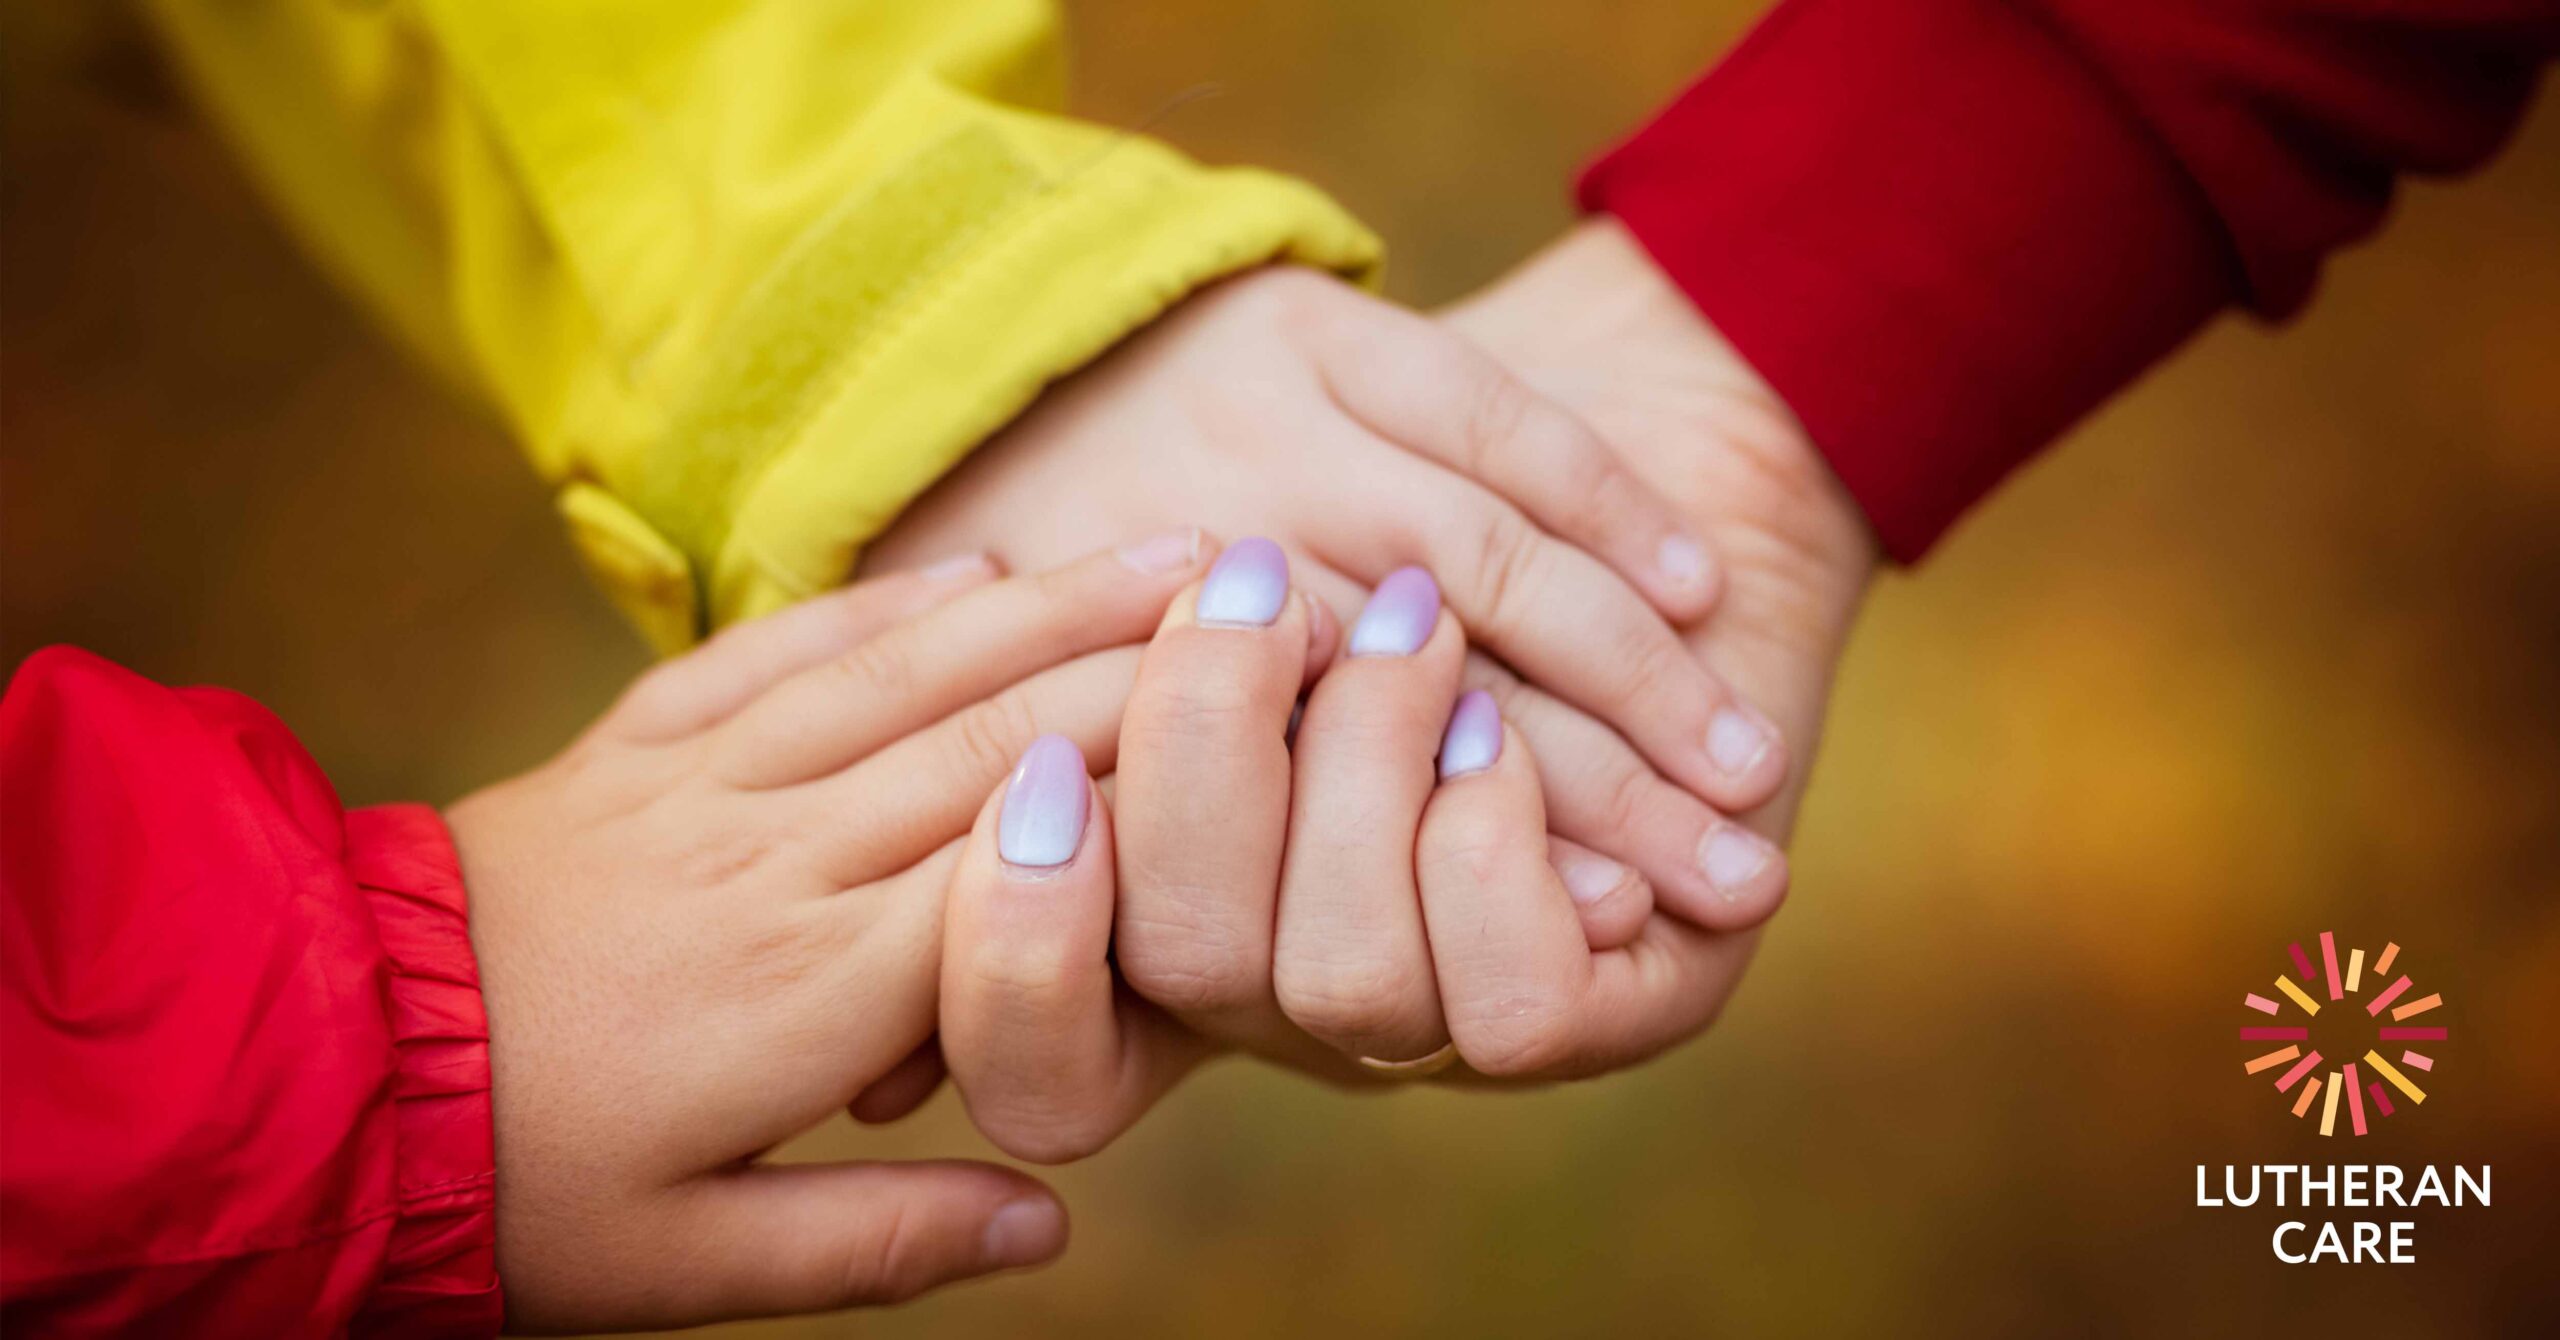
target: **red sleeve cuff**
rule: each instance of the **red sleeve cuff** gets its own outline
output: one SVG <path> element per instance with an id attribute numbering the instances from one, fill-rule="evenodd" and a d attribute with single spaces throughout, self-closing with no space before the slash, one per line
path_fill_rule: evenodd
<path id="1" fill-rule="evenodd" d="M 368 904 L 389 970 L 389 1009 L 397 1064 L 391 1080 L 398 1148 L 396 1187 L 398 1213 L 379 1280 L 350 1329 L 361 1336 L 495 1336 L 504 1318 L 495 1262 L 494 1157 L 488 1029 L 471 942 L 458 859 L 440 815 L 424 805 L 390 805 L 349 812 L 346 821 L 346 866 Z"/>
<path id="2" fill-rule="evenodd" d="M 2231 253 L 2194 187 L 2061 43 L 1999 0 L 1787 0 L 1731 55 L 1638 134 L 1592 166 L 1579 184 L 1583 207 L 1614 213 L 1794 410 L 1896 559 L 1913 561 L 2013 468 L 2190 334 L 2238 292 Z"/>

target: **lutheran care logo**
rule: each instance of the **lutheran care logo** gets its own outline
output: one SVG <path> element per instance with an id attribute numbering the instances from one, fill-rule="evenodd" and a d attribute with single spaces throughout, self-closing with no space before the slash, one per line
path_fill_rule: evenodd
<path id="1" fill-rule="evenodd" d="M 2311 993 L 2324 987 L 2326 1003 L 2351 1002 L 2369 981 L 2380 988 L 2362 1004 L 2364 1019 L 2342 1006 L 2323 1036 L 2345 1056 L 2362 1045 L 2362 1056 L 2320 1075 L 2323 1052 L 2310 1048 L 2311 1024 L 2246 1025 L 2239 1030 L 2242 1041 L 2291 1044 L 2246 1060 L 2245 1071 L 2252 1076 L 2283 1065 L 2273 1085 L 2280 1094 L 2299 1091 L 2290 1104 L 2293 1116 L 2307 1117 L 2316 1099 L 2321 1104 L 2319 1134 L 2335 1135 L 2341 1106 L 2346 1109 L 2352 1134 L 2360 1137 L 2396 1111 L 2391 1090 L 2396 1090 L 2414 1109 L 2426 1096 L 2406 1071 L 2432 1072 L 2434 1059 L 2403 1044 L 2443 1042 L 2449 1030 L 2440 1024 L 2409 1025 L 2405 1022 L 2440 1008 L 2443 998 L 2437 993 L 2401 1003 L 2413 988 L 2410 975 L 2390 976 L 2401 947 L 2388 943 L 2367 971 L 2365 950 L 2351 949 L 2343 975 L 2333 932 L 2319 934 L 2321 969 L 2318 973 L 2299 940 L 2288 947 L 2300 984 L 2280 972 L 2273 985 L 2307 1021 L 2321 1015 L 2324 1002 Z M 2282 1020 L 2287 1006 L 2251 992 L 2243 999 L 2248 1009 Z M 2334 1024 L 2342 1015 L 2354 1023 L 2353 1031 L 2342 1034 Z M 2383 1054 L 2398 1051 L 2397 1065 Z"/>

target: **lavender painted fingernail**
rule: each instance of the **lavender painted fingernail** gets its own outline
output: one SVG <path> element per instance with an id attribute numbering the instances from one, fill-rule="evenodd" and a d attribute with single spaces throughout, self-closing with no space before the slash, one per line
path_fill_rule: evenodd
<path id="1" fill-rule="evenodd" d="M 1073 859 L 1080 845 L 1087 818 L 1089 791 L 1085 761 L 1078 747 L 1065 737 L 1053 734 L 1040 737 L 1029 747 L 1008 780 L 999 815 L 998 848 L 1003 861 L 1016 866 L 1040 868 L 1061 866 Z"/>
<path id="2" fill-rule="evenodd" d="M 1390 574 L 1374 591 L 1361 613 L 1350 635 L 1348 646 L 1350 656 L 1398 656 L 1414 654 L 1427 642 L 1436 624 L 1440 605 L 1439 589 L 1429 573 L 1418 567 L 1405 567 Z"/>
<path id="3" fill-rule="evenodd" d="M 1288 563 L 1285 554 L 1274 541 L 1258 537 L 1239 540 L 1221 553 L 1201 586 L 1195 604 L 1195 620 L 1202 625 L 1261 627 L 1270 625 L 1280 613 L 1289 589 Z"/>
<path id="4" fill-rule="evenodd" d="M 1460 698 L 1446 727 L 1438 758 L 1439 777 L 1445 779 L 1489 769 L 1499 758 L 1503 742 L 1503 726 L 1497 706 L 1488 692 L 1472 690 Z"/>

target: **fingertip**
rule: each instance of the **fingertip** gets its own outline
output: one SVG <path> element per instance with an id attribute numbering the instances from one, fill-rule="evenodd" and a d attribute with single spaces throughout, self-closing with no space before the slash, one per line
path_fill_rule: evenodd
<path id="1" fill-rule="evenodd" d="M 1587 947 L 1596 952 L 1624 947 L 1638 937 L 1655 904 L 1652 883 L 1636 868 L 1560 838 L 1550 837 L 1550 858 L 1559 879 L 1573 903 L 1584 930 Z"/>
<path id="2" fill-rule="evenodd" d="M 1671 624 L 1682 625 L 1702 620 L 1712 612 L 1722 597 L 1724 586 L 1723 566 L 1713 551 L 1700 539 L 1675 529 L 1664 534 L 1655 546 L 1643 586 L 1653 593 L 1657 609 Z"/>
<path id="3" fill-rule="evenodd" d="M 1049 874 L 1071 863 L 1087 845 L 1086 835 L 1093 808 L 1092 785 L 1082 750 L 1068 737 L 1052 734 L 1038 737 L 1026 750 L 1004 786 L 996 828 L 997 855 L 1008 876 L 1019 877 L 1025 873 Z"/>
<path id="4" fill-rule="evenodd" d="M 990 552 L 981 550 L 948 557 L 914 571 L 914 576 L 922 580 L 945 586 L 963 588 L 999 578 L 1005 570 L 1000 560 Z"/>
<path id="5" fill-rule="evenodd" d="M 1713 710 L 1706 731 L 1705 752 L 1716 786 L 1708 800 L 1728 812 L 1748 811 L 1772 798 L 1784 783 L 1789 767 L 1787 744 L 1775 724 L 1755 708 L 1735 698 Z"/>
<path id="6" fill-rule="evenodd" d="M 1303 606 L 1308 634 L 1305 682 L 1312 683 L 1330 665 L 1341 648 L 1342 636 L 1339 620 L 1327 603 L 1302 590 L 1298 596 Z"/>
<path id="7" fill-rule="evenodd" d="M 1063 1254 L 1069 1240 L 1069 1219 L 1063 1203 L 1041 1183 L 1025 1177 L 1029 1191 L 1003 1204 L 989 1217 L 981 1236 L 983 1258 L 988 1270 L 1020 1269 L 1045 1264 Z"/>
<path id="8" fill-rule="evenodd" d="M 1169 578 L 1178 575 L 1186 576 L 1197 570 L 1217 546 L 1205 530 L 1193 525 L 1125 544 L 1113 550 L 1113 555 L 1125 568 L 1144 576 Z"/>
<path id="9" fill-rule="evenodd" d="M 1701 928 L 1722 932 L 1746 930 L 1765 922 L 1781 906 L 1791 882 L 1787 855 L 1766 838 L 1738 824 L 1719 819 L 1700 837 L 1695 858 L 1703 879 L 1703 889 L 1676 893 L 1670 900 L 1671 910 Z"/>
<path id="10" fill-rule="evenodd" d="M 1503 756 L 1507 728 L 1490 693 L 1476 689 L 1460 696 L 1446 726 L 1437 759 L 1438 776 L 1443 782 L 1492 768 Z"/>

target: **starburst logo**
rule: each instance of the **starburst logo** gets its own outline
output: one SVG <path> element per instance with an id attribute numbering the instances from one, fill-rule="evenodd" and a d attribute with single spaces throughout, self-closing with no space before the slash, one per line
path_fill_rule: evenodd
<path id="1" fill-rule="evenodd" d="M 2321 1106 L 2319 1134 L 2335 1135 L 2341 1106 L 2346 1109 L 2352 1134 L 2359 1137 L 2396 1112 L 2391 1090 L 2396 1090 L 2414 1108 L 2427 1097 L 2406 1071 L 2432 1072 L 2434 1058 L 2404 1044 L 2443 1042 L 2449 1030 L 2439 1023 L 2412 1025 L 2406 1021 L 2433 1012 L 2445 1003 L 2439 993 L 2404 1001 L 2413 988 L 2410 975 L 2390 976 L 2401 947 L 2389 942 L 2367 971 L 2364 949 L 2351 949 L 2343 975 L 2333 932 L 2319 934 L 2321 971 L 2317 972 L 2299 940 L 2288 947 L 2299 982 L 2280 972 L 2273 986 L 2307 1020 L 2320 1015 L 2324 1004 L 2306 989 L 2324 986 L 2327 1003 L 2351 1002 L 2366 985 L 2389 982 L 2361 1004 L 2371 1024 L 2358 1019 L 2357 1042 L 2341 1047 L 2342 1053 L 2361 1043 L 2369 1028 L 2372 1041 L 2357 1059 L 2318 1075 L 2325 1057 L 2312 1047 L 2309 1024 L 2248 1025 L 2239 1030 L 2243 1042 L 2292 1044 L 2245 1061 L 2245 1072 L 2252 1075 L 2285 1066 L 2273 1083 L 2279 1094 L 2296 1093 L 2290 1108 L 2296 1118 L 2307 1118 L 2316 1100 Z M 2253 992 L 2243 998 L 2248 1009 L 2282 1020 L 2285 1004 Z M 2384 1057 L 2386 1049 L 2399 1051 L 2398 1064 Z M 2390 1023 L 2379 1022 L 2387 1009 Z"/>

